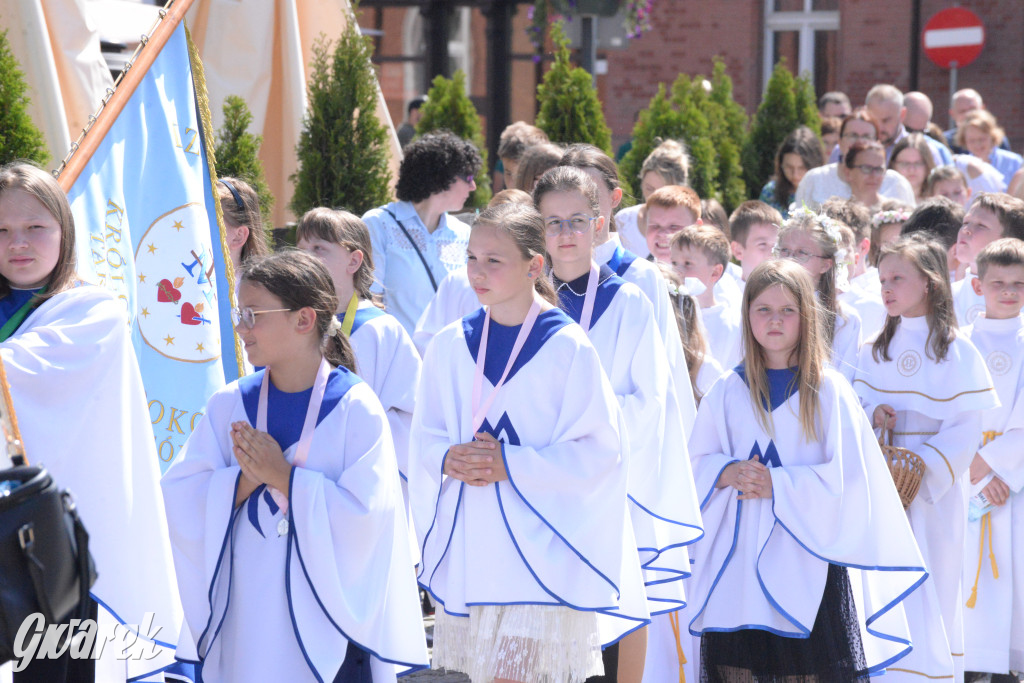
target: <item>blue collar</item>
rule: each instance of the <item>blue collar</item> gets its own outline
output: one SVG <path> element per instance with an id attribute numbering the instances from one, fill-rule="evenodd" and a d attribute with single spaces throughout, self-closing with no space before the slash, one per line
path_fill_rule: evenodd
<path id="1" fill-rule="evenodd" d="M 369 307 L 357 309 L 350 334 L 354 334 L 364 323 L 388 314 L 386 312 L 374 305 Z M 337 314 L 337 318 L 340 322 L 344 322 L 345 316 L 345 312 Z"/>
<path id="2" fill-rule="evenodd" d="M 560 309 L 554 308 L 539 314 L 529 334 L 506 379 L 506 383 L 527 363 L 532 359 L 547 340 L 563 327 L 573 322 Z M 503 326 L 492 320 L 489 327 L 488 344 L 484 370 L 485 377 L 494 385 L 499 382 L 521 326 Z M 478 356 L 486 311 L 482 308 L 463 318 L 462 322 L 467 345 L 474 362 Z"/>
<path id="3" fill-rule="evenodd" d="M 313 388 L 301 392 L 291 393 L 280 391 L 271 382 L 268 394 L 267 432 L 276 440 L 283 451 L 298 441 Z M 329 376 L 324 396 L 317 419 L 317 426 L 334 409 L 350 388 L 362 380 L 345 368 L 339 367 L 333 369 Z M 265 369 L 239 379 L 238 384 L 246 414 L 251 425 L 256 426 L 260 391 Z"/>
<path id="4" fill-rule="evenodd" d="M 771 413 L 784 403 L 798 391 L 798 385 L 796 368 L 788 368 L 784 369 L 766 369 L 769 388 L 770 406 L 763 406 Z M 745 372 L 745 364 L 741 363 L 734 370 L 749 388 Z"/>
<path id="5" fill-rule="evenodd" d="M 579 323 L 582 315 L 582 310 L 589 276 L 589 272 L 570 282 L 564 282 L 553 276 L 555 286 L 560 302 L 560 306 L 573 321 Z M 619 289 L 626 282 L 616 275 L 608 265 L 600 267 L 599 276 L 599 282 L 595 298 L 593 314 L 591 321 L 591 328 L 596 325 L 601 316 L 605 312 Z"/>
<path id="6" fill-rule="evenodd" d="M 625 249 L 620 245 L 616 245 L 614 252 L 606 265 L 617 275 L 622 277 L 632 264 L 638 258 L 635 254 Z"/>

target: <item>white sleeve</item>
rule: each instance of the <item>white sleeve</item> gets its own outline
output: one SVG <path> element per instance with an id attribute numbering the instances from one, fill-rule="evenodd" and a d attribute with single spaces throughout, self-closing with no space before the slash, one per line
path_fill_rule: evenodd
<path id="1" fill-rule="evenodd" d="M 384 216 L 384 208 L 372 209 L 361 217 L 367 226 L 370 234 L 373 254 L 374 274 L 374 281 L 371 287 L 371 291 L 377 294 L 384 294 L 387 268 L 387 235 L 386 220 Z"/>

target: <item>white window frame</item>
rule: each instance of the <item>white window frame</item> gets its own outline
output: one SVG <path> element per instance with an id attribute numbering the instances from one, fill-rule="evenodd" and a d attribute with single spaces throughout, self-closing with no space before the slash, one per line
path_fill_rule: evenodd
<path id="1" fill-rule="evenodd" d="M 812 77 L 815 71 L 815 31 L 838 31 L 840 27 L 840 12 L 836 10 L 812 10 L 813 0 L 803 0 L 805 8 L 801 11 L 791 11 L 783 12 L 774 10 L 775 0 L 764 0 L 765 22 L 762 91 L 766 89 L 774 67 L 775 31 L 798 31 L 799 62 L 796 69 L 796 74 L 810 73 Z"/>

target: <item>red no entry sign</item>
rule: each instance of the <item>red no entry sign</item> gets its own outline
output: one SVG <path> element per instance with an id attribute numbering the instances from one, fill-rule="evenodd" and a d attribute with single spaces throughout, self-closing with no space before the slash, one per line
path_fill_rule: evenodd
<path id="1" fill-rule="evenodd" d="M 923 30 L 922 41 L 925 54 L 933 63 L 942 68 L 963 67 L 971 63 L 980 55 L 985 43 L 984 25 L 979 17 L 971 11 L 962 7 L 954 7 L 938 12 L 929 19 Z"/>

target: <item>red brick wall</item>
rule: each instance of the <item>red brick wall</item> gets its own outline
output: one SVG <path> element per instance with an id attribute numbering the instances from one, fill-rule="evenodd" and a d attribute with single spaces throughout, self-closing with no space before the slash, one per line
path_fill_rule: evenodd
<path id="1" fill-rule="evenodd" d="M 736 99 L 752 114 L 760 100 L 762 90 L 763 18 L 764 0 L 654 0 L 653 29 L 621 50 L 610 50 L 598 55 L 608 60 L 608 73 L 596 79 L 615 147 L 629 138 L 635 113 L 646 106 L 660 83 L 671 84 L 679 73 L 710 75 L 713 56 L 722 55 L 734 84 Z M 862 102 L 867 90 L 876 83 L 889 82 L 906 91 L 911 89 L 911 40 L 919 41 L 921 36 L 911 36 L 911 2 L 904 0 L 840 0 L 838 88 L 848 93 L 855 105 Z M 962 0 L 961 4 L 977 13 L 986 24 L 987 44 L 979 60 L 959 72 L 959 87 L 975 87 L 984 96 L 987 106 L 1006 129 L 1017 152 L 1024 149 L 1024 0 Z M 935 104 L 935 121 L 944 128 L 948 125 L 949 73 L 930 63 L 921 52 L 918 88 L 930 96 Z M 512 119 L 532 121 L 535 110 L 535 76 L 531 61 L 513 61 Z M 486 21 L 476 9 L 473 13 L 473 67 L 472 94 L 486 115 Z M 397 63 L 382 66 L 382 87 L 396 123 L 403 119 L 403 70 Z M 381 54 L 401 55 L 403 9 L 384 9 Z M 514 19 L 513 51 L 525 55 L 532 50 L 525 33 L 527 5 L 521 5 Z M 950 5 L 950 0 L 922 0 L 922 26 L 932 14 Z M 375 10 L 363 10 L 360 24 L 373 28 Z"/>

